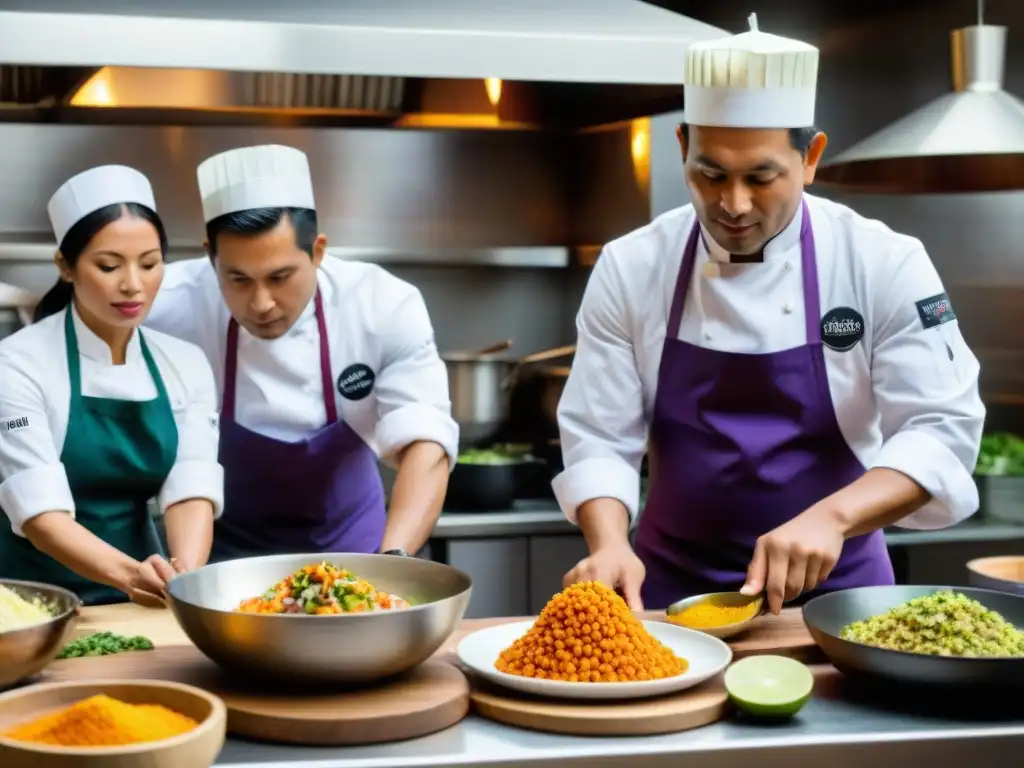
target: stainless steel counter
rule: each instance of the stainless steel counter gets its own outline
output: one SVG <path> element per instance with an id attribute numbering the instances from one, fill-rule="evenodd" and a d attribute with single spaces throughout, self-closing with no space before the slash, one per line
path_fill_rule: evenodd
<path id="1" fill-rule="evenodd" d="M 567 521 L 553 500 L 518 501 L 512 509 L 474 512 L 444 512 L 440 518 L 432 536 L 439 539 L 479 538 L 578 534 L 578 528 Z M 918 531 L 896 528 L 886 530 L 886 542 L 892 546 L 910 546 L 924 544 L 1010 540 L 1024 538 L 1024 526 L 1001 522 L 983 517 L 972 517 L 960 524 L 946 529 L 931 531 Z"/>
<path id="2" fill-rule="evenodd" d="M 985 717 L 967 707 L 956 714 L 924 714 L 916 704 L 887 710 L 871 700 L 864 701 L 844 689 L 843 680 L 833 671 L 818 683 L 816 694 L 796 720 L 782 725 L 761 725 L 725 722 L 681 734 L 642 738 L 580 738 L 555 736 L 505 727 L 471 715 L 458 726 L 432 736 L 396 744 L 356 748 L 297 748 L 228 741 L 217 765 L 262 768 L 293 766 L 300 768 L 441 768 L 451 766 L 519 766 L 541 768 L 567 765 L 594 768 L 623 765 L 638 768 L 685 765 L 689 768 L 735 766 L 766 768 L 792 768 L 797 765 L 822 765 L 831 768 L 908 768 L 968 764 L 973 768 L 1011 765 L 1024 747 L 1024 710 Z"/>

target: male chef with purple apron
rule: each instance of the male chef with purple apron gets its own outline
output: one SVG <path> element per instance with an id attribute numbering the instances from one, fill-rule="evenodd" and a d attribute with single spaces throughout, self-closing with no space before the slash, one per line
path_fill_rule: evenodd
<path id="1" fill-rule="evenodd" d="M 565 470 L 553 482 L 561 508 L 583 531 L 591 553 L 566 575 L 566 583 L 596 579 L 617 587 L 633 608 L 663 609 L 680 598 L 715 591 L 766 592 L 771 610 L 824 591 L 894 583 L 882 528 L 937 529 L 961 522 L 980 504 L 973 476 L 986 412 L 978 394 L 978 362 L 962 338 L 952 303 L 922 243 L 834 202 L 806 194 L 827 141 L 814 127 L 818 50 L 808 44 L 759 32 L 753 19 L 750 32 L 693 45 L 685 58 L 685 117 L 678 131 L 691 202 L 606 245 L 589 280 L 577 321 L 579 347 L 558 411 Z M 639 469 L 647 453 L 650 482 L 642 512 Z"/>
<path id="2" fill-rule="evenodd" d="M 436 350 L 429 316 L 419 290 L 375 265 L 328 256 L 326 236 L 319 232 L 312 180 L 306 154 L 290 146 L 268 145 L 229 150 L 201 162 L 197 172 L 209 257 L 170 264 L 147 325 L 200 345 L 213 367 L 221 395 L 219 460 L 225 471 L 225 511 L 215 527 L 211 561 L 273 553 L 338 551 L 405 555 L 419 550 L 430 535 L 441 509 L 458 444 L 458 426 L 451 418 L 446 369 Z M 387 508 L 377 459 L 395 466 L 397 472 Z"/>

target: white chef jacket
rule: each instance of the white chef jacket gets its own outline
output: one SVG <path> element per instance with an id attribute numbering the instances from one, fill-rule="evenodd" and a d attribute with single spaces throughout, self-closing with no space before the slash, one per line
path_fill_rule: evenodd
<path id="1" fill-rule="evenodd" d="M 980 446 L 985 410 L 978 391 L 979 363 L 964 341 L 957 321 L 927 327 L 916 304 L 944 293 L 943 285 L 921 242 L 825 199 L 806 195 L 815 238 L 821 315 L 835 308 L 852 308 L 864 318 L 864 338 L 847 352 L 823 346 L 830 392 L 841 432 L 852 451 L 866 468 L 887 467 L 908 475 L 932 495 L 930 502 L 898 524 L 904 528 L 935 529 L 958 523 L 978 510 L 979 496 L 972 475 Z M 639 470 L 652 417 L 667 321 L 687 239 L 696 220 L 692 204 L 664 213 L 653 222 L 606 245 L 592 273 L 577 317 L 578 345 L 574 363 L 557 411 L 565 469 L 552 483 L 562 510 L 572 522 L 581 503 L 606 496 L 622 501 L 635 521 L 639 505 Z M 735 264 L 707 233 L 699 241 L 678 338 L 701 347 L 734 353 L 767 354 L 806 344 L 800 240 L 801 210 L 794 220 L 765 247 L 763 263 Z"/>
<path id="2" fill-rule="evenodd" d="M 419 290 L 377 266 L 325 256 L 317 273 L 329 340 L 334 385 L 331 392 L 339 415 L 377 455 L 386 460 L 414 441 L 433 441 L 441 444 L 455 467 L 459 430 L 451 415 L 446 367 L 438 354 L 427 309 Z M 266 436 L 288 441 L 304 440 L 323 428 L 326 421 L 317 324 L 312 300 L 291 329 L 275 340 L 258 339 L 239 326 L 237 358 L 235 420 L 243 427 Z M 164 281 L 146 324 L 201 346 L 213 368 L 219 394 L 223 392 L 226 342 L 230 313 L 221 295 L 218 277 L 209 258 L 173 262 L 166 267 Z M 376 377 L 369 395 L 358 400 L 343 396 L 338 382 L 352 365 L 366 365 Z"/>
<path id="3" fill-rule="evenodd" d="M 71 310 L 80 354 L 83 396 L 135 401 L 154 399 L 159 394 L 143 357 L 138 333 L 133 334 L 127 348 L 125 365 L 113 365 L 109 346 L 83 323 L 74 308 L 50 316 L 0 341 L 0 506 L 8 515 L 15 533 L 21 536 L 23 523 L 47 511 L 65 511 L 74 516 L 76 507 L 60 457 L 69 420 L 71 397 L 64 323 L 66 312 Z M 185 499 L 204 498 L 213 502 L 215 517 L 223 510 L 223 471 L 216 458 L 219 437 L 218 408 L 212 372 L 201 351 L 195 346 L 152 330 L 145 330 L 144 336 L 168 393 L 178 432 L 177 458 L 157 497 L 160 512 Z"/>

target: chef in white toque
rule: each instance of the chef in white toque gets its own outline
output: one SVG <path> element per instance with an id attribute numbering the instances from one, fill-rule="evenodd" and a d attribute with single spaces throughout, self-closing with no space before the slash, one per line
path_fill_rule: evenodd
<path id="1" fill-rule="evenodd" d="M 417 551 L 430 535 L 441 509 L 458 444 L 458 427 L 451 417 L 446 369 L 436 350 L 429 316 L 419 290 L 375 265 L 343 260 L 326 254 L 327 238 L 319 232 L 312 180 L 306 154 L 290 146 L 270 145 L 240 148 L 215 155 L 199 165 L 197 175 L 206 227 L 208 257 L 172 264 L 147 324 L 200 345 L 213 367 L 222 399 L 220 460 L 225 469 L 225 513 L 216 525 L 212 559 L 287 552 L 383 552 L 399 555 Z M 377 458 L 398 467 L 387 509 Z"/>
<path id="2" fill-rule="evenodd" d="M 850 587 L 891 584 L 895 578 L 881 529 L 887 526 L 934 530 L 965 520 L 979 505 L 973 474 L 986 412 L 978 393 L 979 364 L 961 335 L 953 305 L 923 243 L 839 204 L 806 194 L 826 146 L 826 136 L 814 127 L 819 52 L 807 43 L 760 32 L 752 16 L 750 32 L 691 46 L 685 58 L 685 121 L 677 130 L 691 202 L 606 245 L 590 278 L 577 321 L 578 349 L 558 412 L 565 469 L 553 482 L 561 507 L 585 534 L 591 553 L 566 576 L 566 582 L 595 578 L 618 586 L 633 607 L 663 608 L 680 597 L 717 591 L 765 592 L 774 613 L 787 601 Z M 645 452 L 649 454 L 650 489 L 641 512 L 639 470 Z M 639 517 L 634 547 L 627 534 Z"/>
<path id="3" fill-rule="evenodd" d="M 223 507 L 223 472 L 217 461 L 217 405 L 212 369 L 198 347 L 154 330 L 139 330 L 161 285 L 168 240 L 146 176 L 126 166 L 106 165 L 77 174 L 58 189 L 48 205 L 58 249 L 56 261 L 61 277 L 36 308 L 36 322 L 0 342 L 0 508 L 0 576 L 56 584 L 76 592 L 86 605 L 135 601 L 160 608 L 165 584 L 177 572 L 205 565 L 209 555 L 214 519 Z M 171 562 L 164 558 L 147 502 L 154 498 L 164 519 Z"/>

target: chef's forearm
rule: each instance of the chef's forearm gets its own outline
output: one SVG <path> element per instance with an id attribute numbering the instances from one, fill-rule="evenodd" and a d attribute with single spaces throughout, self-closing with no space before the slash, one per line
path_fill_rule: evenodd
<path id="1" fill-rule="evenodd" d="M 930 500 L 930 494 L 908 476 L 889 468 L 875 468 L 868 471 L 860 478 L 811 508 L 808 513 L 829 517 L 840 527 L 846 538 L 862 535 L 895 524 L 918 509 Z"/>
<path id="2" fill-rule="evenodd" d="M 211 550 L 213 527 L 213 505 L 208 499 L 188 499 L 169 506 L 165 512 L 164 519 L 167 540 L 170 556 L 174 559 L 179 570 L 192 570 L 206 564 Z"/>
<path id="3" fill-rule="evenodd" d="M 45 512 L 23 524 L 23 533 L 36 549 L 50 557 L 81 577 L 129 593 L 133 575 L 138 566 L 137 561 L 104 541 L 78 523 L 67 512 Z"/>
<path id="4" fill-rule="evenodd" d="M 429 538 L 440 515 L 446 493 L 449 474 L 449 458 L 444 449 L 436 442 L 420 441 L 411 444 L 400 452 L 397 463 L 397 474 L 392 488 L 386 526 L 380 550 L 404 549 L 410 553 L 418 552 Z"/>
<path id="5" fill-rule="evenodd" d="M 598 498 L 586 502 L 577 509 L 577 521 L 591 553 L 609 546 L 628 544 L 630 518 L 628 510 L 622 502 L 611 498 Z"/>

